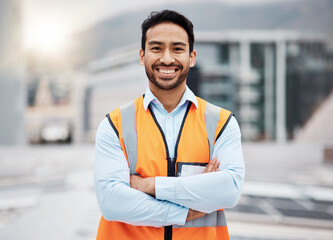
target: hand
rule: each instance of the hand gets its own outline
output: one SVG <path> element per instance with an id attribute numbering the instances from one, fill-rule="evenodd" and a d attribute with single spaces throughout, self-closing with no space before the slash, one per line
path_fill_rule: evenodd
<path id="1" fill-rule="evenodd" d="M 131 175 L 130 178 L 130 187 L 140 191 L 148 194 L 155 197 L 155 179 L 154 177 L 150 177 L 144 178 L 140 176 L 136 175 Z"/>
<path id="2" fill-rule="evenodd" d="M 201 212 L 191 209 L 190 208 L 187 216 L 186 221 L 190 221 L 197 218 L 204 216 L 206 213 Z"/>
<path id="3" fill-rule="evenodd" d="M 204 173 L 214 172 L 219 171 L 219 167 L 220 163 L 217 159 L 216 157 L 212 159 L 208 164 L 203 172 Z"/>

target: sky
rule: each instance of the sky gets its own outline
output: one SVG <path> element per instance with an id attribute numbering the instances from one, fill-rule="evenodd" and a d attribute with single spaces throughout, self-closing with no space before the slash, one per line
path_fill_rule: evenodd
<path id="1" fill-rule="evenodd" d="M 81 31 L 103 20 L 127 11 L 156 7 L 160 7 L 171 8 L 176 7 L 179 2 L 185 2 L 192 3 L 206 0 L 139 0 L 135 1 L 131 0 L 122 0 L 118 1 L 104 0 L 22 0 L 23 24 L 23 44 L 26 49 L 30 49 L 37 48 L 41 51 L 49 51 L 53 49 L 59 49 L 67 44 L 71 34 Z M 230 4 L 261 4 L 276 1 L 288 1 L 286 0 L 214 0 Z"/>
<path id="2" fill-rule="evenodd" d="M 129 10 L 133 10 L 145 8 L 153 6 L 163 6 L 171 8 L 180 2 L 189 2 L 187 3 L 204 1 L 206 0 L 136 0 L 138 1 L 128 0 L 113 1 L 107 0 L 50 0 L 23 0 L 23 9 L 25 24 L 30 26 L 35 24 L 43 19 L 56 18 L 60 21 L 64 21 L 70 31 L 75 31 L 80 30 L 92 25 L 96 22 Z M 276 1 L 288 1 L 286 0 L 216 0 L 214 1 L 232 4 L 259 4 Z"/>

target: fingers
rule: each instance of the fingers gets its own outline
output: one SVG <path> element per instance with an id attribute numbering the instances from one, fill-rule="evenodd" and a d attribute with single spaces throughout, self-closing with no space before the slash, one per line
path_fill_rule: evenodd
<path id="1" fill-rule="evenodd" d="M 217 160 L 217 158 L 215 158 L 216 160 L 214 166 L 215 171 L 219 171 L 220 162 Z"/>
<path id="2" fill-rule="evenodd" d="M 190 221 L 197 218 L 201 217 L 205 215 L 205 213 L 201 212 L 191 209 L 189 209 L 189 210 L 186 221 Z"/>
<path id="3" fill-rule="evenodd" d="M 203 173 L 205 173 L 212 172 L 213 166 L 214 168 L 214 163 L 212 162 L 216 161 L 214 159 L 210 161 L 206 167 Z"/>
<path id="4" fill-rule="evenodd" d="M 220 162 L 216 159 L 218 158 L 213 158 L 208 164 L 203 172 L 204 173 L 214 172 L 219 171 Z"/>

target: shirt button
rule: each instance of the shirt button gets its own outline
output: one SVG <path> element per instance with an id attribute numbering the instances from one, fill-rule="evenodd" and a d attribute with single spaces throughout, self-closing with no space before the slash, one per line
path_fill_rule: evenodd
<path id="1" fill-rule="evenodd" d="M 167 140 L 170 141 L 173 139 L 171 137 L 167 137 Z"/>

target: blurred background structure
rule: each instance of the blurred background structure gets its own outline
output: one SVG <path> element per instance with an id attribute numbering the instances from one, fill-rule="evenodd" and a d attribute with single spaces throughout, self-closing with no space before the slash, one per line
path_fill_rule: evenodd
<path id="1" fill-rule="evenodd" d="M 150 5 L 149 1 L 137 9 L 126 8 L 121 4 L 113 10 L 102 10 L 102 6 L 108 4 L 100 0 L 100 4 L 84 3 L 78 15 L 70 21 L 65 18 L 74 9 L 78 7 L 74 2 L 67 3 L 68 10 L 63 3 L 54 4 L 54 10 L 47 9 L 46 1 L 1 1 L 2 18 L 1 57 L 2 110 L 4 114 L 0 141 L 4 143 L 37 143 L 56 142 L 81 143 L 94 141 L 94 133 L 102 116 L 120 104 L 129 101 L 143 92 L 146 86 L 146 77 L 143 69 L 139 66 L 137 58 L 140 39 L 140 23 L 151 10 L 174 6 L 172 2 Z M 194 22 L 196 37 L 195 47 L 199 53 L 196 67 L 190 70 L 189 85 L 197 95 L 234 112 L 242 128 L 243 140 L 248 141 L 273 141 L 284 142 L 295 139 L 332 91 L 333 62 L 332 43 L 333 36 L 331 23 L 332 0 L 323 0 L 316 2 L 311 0 L 279 1 L 236 1 L 232 4 L 227 1 L 202 3 L 198 1 L 185 1 L 177 5 L 177 9 L 187 15 Z M 85 9 L 94 7 L 102 12 L 98 17 Z M 127 94 L 119 94 L 126 88 Z"/>
<path id="2" fill-rule="evenodd" d="M 25 140 L 24 118 L 26 89 L 25 86 L 26 85 L 24 73 L 23 50 L 21 45 L 22 33 L 22 18 L 21 14 L 22 6 L 21 1 L 0 1 L 0 107 L 1 111 L 0 138 L 0 144 L 24 144 Z"/>
<path id="3" fill-rule="evenodd" d="M 0 137 L 0 239 L 94 239 L 100 215 L 92 187 L 93 145 L 97 127 L 106 114 L 121 105 L 141 95 L 147 86 L 147 77 L 138 59 L 141 36 L 140 24 L 152 10 L 175 9 L 190 18 L 194 25 L 197 55 L 196 66 L 189 71 L 188 84 L 195 94 L 217 105 L 233 111 L 241 127 L 247 172 L 243 195 L 238 206 L 228 212 L 232 240 L 313 239 L 333 239 L 333 100 L 333 0 L 215 0 L 210 1 L 178 0 L 161 1 L 143 0 L 136 6 L 129 0 L 118 2 L 103 0 L 66 0 L 0 0 L 0 108 L 1 112 Z"/>
<path id="4" fill-rule="evenodd" d="M 205 54 L 198 57 L 197 65 L 202 71 L 202 79 L 199 89 L 199 95 L 220 106 L 225 106 L 235 113 L 242 129 L 243 139 L 252 141 L 267 140 L 285 141 L 294 138 L 298 131 L 310 117 L 317 106 L 329 95 L 333 88 L 333 64 L 328 61 L 329 52 L 323 38 L 304 34 L 299 32 L 275 30 L 248 31 L 244 30 L 236 32 L 220 32 L 198 33 L 196 50 Z"/>

